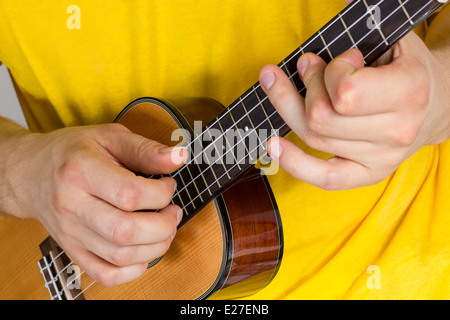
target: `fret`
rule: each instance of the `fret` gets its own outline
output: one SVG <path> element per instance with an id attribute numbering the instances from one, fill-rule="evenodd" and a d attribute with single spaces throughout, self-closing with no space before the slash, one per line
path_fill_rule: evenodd
<path id="1" fill-rule="evenodd" d="M 292 58 L 285 59 L 279 66 L 286 74 L 289 78 L 299 93 L 302 89 L 304 89 L 304 86 L 299 76 L 298 77 L 297 64 L 298 58 L 296 58 L 292 57 Z M 304 53 L 303 49 L 299 51 L 303 53 L 304 55 Z"/>
<path id="2" fill-rule="evenodd" d="M 243 130 L 243 132 L 249 131 L 247 130 L 251 127 L 252 127 L 251 123 L 247 115 L 245 110 L 240 102 L 242 98 L 239 98 L 236 102 L 235 101 L 236 105 L 234 108 L 230 109 L 230 113 L 236 121 L 235 122 L 236 127 Z"/>
<path id="3" fill-rule="evenodd" d="M 186 166 L 180 169 L 180 171 L 185 170 L 188 172 L 189 176 L 191 179 L 193 182 L 195 177 L 199 176 L 201 172 L 201 170 L 198 164 L 194 162 L 194 156 L 195 158 L 194 152 L 192 148 L 190 148 L 191 160 Z M 195 187 L 197 191 L 201 190 L 205 187 L 201 185 L 197 185 L 194 181 L 194 188 Z M 200 195 L 200 197 L 203 202 L 203 199 Z"/>
<path id="4" fill-rule="evenodd" d="M 216 155 L 216 159 L 218 156 L 219 162 L 220 165 L 221 163 L 223 167 L 225 172 L 227 171 L 225 164 L 222 158 L 223 158 L 223 153 L 224 147 L 222 143 L 218 148 L 215 143 L 222 141 L 221 137 L 216 137 L 216 141 L 211 134 L 210 130 L 207 129 L 208 134 L 211 140 L 212 141 L 210 145 L 213 145 Z M 213 169 L 211 170 L 219 186 L 220 188 L 221 186 L 219 179 L 218 179 L 216 174 L 216 170 Z M 208 164 L 212 164 L 216 161 L 213 159 L 208 159 Z M 223 134 L 222 125 L 220 131 L 223 136 Z M 218 122 L 220 126 L 220 121 L 218 121 Z"/>
<path id="5" fill-rule="evenodd" d="M 270 116 L 270 121 L 272 124 L 274 128 L 279 130 L 285 123 L 284 121 L 278 113 L 273 106 L 265 93 L 262 89 L 261 87 L 257 87 L 256 92 L 259 97 L 261 97 L 262 101 L 262 106 L 268 116 L 268 119 Z M 304 88 L 303 84 L 302 85 Z"/>
<path id="6" fill-rule="evenodd" d="M 252 90 L 252 94 L 248 95 L 245 99 L 245 102 L 243 99 L 241 102 L 243 106 L 246 111 L 246 113 L 250 120 L 253 128 L 255 128 L 259 126 L 266 118 L 259 108 L 258 109 L 259 101 L 259 100 L 254 90 Z"/>
<path id="7" fill-rule="evenodd" d="M 230 109 L 230 115 L 233 119 L 233 122 L 237 132 L 238 132 L 239 138 L 236 135 L 236 139 L 238 139 L 238 143 L 236 146 L 237 151 L 242 150 L 242 146 L 244 146 L 246 152 L 251 155 L 250 150 L 245 138 L 247 132 L 253 127 L 246 111 L 243 105 L 241 104 L 242 98 L 235 101 L 234 108 Z M 247 97 L 251 91 L 249 89 L 243 96 Z"/>
<path id="8" fill-rule="evenodd" d="M 304 47 L 304 52 L 311 52 L 317 55 L 322 58 L 325 62 L 329 63 L 331 60 L 330 56 L 324 48 L 324 45 L 318 34 L 316 34 L 308 41 L 308 45 Z"/>
<path id="9" fill-rule="evenodd" d="M 247 130 L 244 131 L 249 132 L 247 135 L 250 141 L 251 137 L 256 137 L 256 138 L 261 144 L 261 140 L 256 132 L 256 128 L 259 126 L 257 124 L 255 127 L 255 123 L 259 124 L 260 123 L 265 119 L 260 117 L 261 114 L 257 112 L 253 112 L 253 109 L 258 109 L 253 106 L 257 106 L 257 102 L 256 98 L 254 94 L 249 94 L 245 99 L 247 102 L 251 107 L 251 112 L 248 111 L 246 106 L 244 102 L 245 101 L 241 99 L 240 101 L 245 111 L 246 115 L 250 121 L 251 125 L 251 131 Z M 256 116 L 255 121 L 254 120 L 251 115 Z M 251 145 L 250 142 L 249 145 Z"/>
<path id="10" fill-rule="evenodd" d="M 174 196 L 172 199 L 172 201 L 176 204 L 180 204 L 180 207 L 185 207 L 181 192 L 175 192 Z M 173 178 L 176 180 L 177 184 L 177 189 L 178 187 L 179 186 L 185 186 L 185 184 L 183 180 L 182 179 L 181 174 L 176 174 L 178 175 L 173 175 Z M 189 195 L 187 189 L 183 189 L 185 194 Z M 189 197 L 190 199 L 190 196 Z"/>
<path id="11" fill-rule="evenodd" d="M 430 0 L 424 4 L 424 1 L 414 0 L 403 1 L 404 8 L 408 7 L 408 12 L 416 12 L 410 15 L 410 19 L 415 22 L 412 27 L 409 19 L 405 19 L 403 14 L 399 8 L 391 12 L 387 20 L 388 20 L 384 28 L 389 34 L 388 38 L 392 44 L 396 42 L 413 27 L 421 23 L 427 15 L 427 13 L 435 10 L 442 5 L 437 2 Z M 386 51 L 381 48 L 381 44 L 378 44 L 378 46 L 374 47 L 370 52 L 366 54 L 366 60 L 375 61 L 379 55 Z"/>
<path id="12" fill-rule="evenodd" d="M 181 184 L 177 181 L 177 186 L 179 185 L 184 186 L 188 186 L 183 178 L 183 172 L 185 171 L 181 171 L 179 172 L 181 173 L 176 176 L 179 177 Z M 192 199 L 191 192 L 189 192 L 189 187 L 193 186 L 192 185 L 188 185 L 190 186 L 185 188 L 185 189 L 189 199 L 192 203 Z M 196 209 L 196 207 L 194 203 L 193 204 L 193 209 Z M 183 202 L 182 200 L 182 205 L 184 206 Z M 179 196 L 180 196 L 179 192 L 178 195 Z M 195 193 L 192 194 L 195 195 Z M 176 177 L 175 179 L 177 180 Z"/>
<path id="13" fill-rule="evenodd" d="M 185 165 L 185 169 L 188 173 L 190 180 L 191 182 L 192 180 L 192 183 L 196 191 L 196 194 L 200 194 L 200 192 L 198 188 L 196 182 L 195 184 L 194 178 L 191 172 L 190 167 L 188 164 L 186 167 Z M 200 199 L 203 203 L 203 199 L 200 195 Z"/>
<path id="14" fill-rule="evenodd" d="M 252 128 L 254 128 L 255 127 L 250 117 L 249 118 L 249 113 L 242 98 L 238 99 L 240 100 L 240 104 L 242 105 L 245 115 L 249 120 Z M 248 130 L 246 126 L 245 131 L 249 131 Z M 252 95 L 248 95 L 246 99 L 250 96 Z"/>
<path id="15" fill-rule="evenodd" d="M 342 18 L 341 14 L 337 15 L 339 16 L 340 21 L 344 28 L 352 44 L 352 46 L 350 47 L 354 48 L 359 49 L 353 37 L 349 31 L 349 30 L 346 23 L 345 22 Z"/>
<path id="16" fill-rule="evenodd" d="M 234 148 L 237 146 L 233 143 L 234 144 L 230 144 L 228 137 L 231 135 L 227 134 L 224 137 L 225 143 L 226 143 L 228 148 L 224 155 L 223 154 L 224 161 L 225 159 L 224 163 L 229 164 L 234 160 L 235 162 L 238 165 L 239 171 L 241 168 L 237 159 L 235 155 Z M 221 128 L 222 132 L 223 130 L 222 126 L 220 122 L 218 122 Z M 234 159 L 230 159 L 229 152 L 233 158 Z M 236 129 L 237 132 L 239 132 L 239 129 Z M 230 133 L 233 131 L 227 131 Z M 227 173 L 228 175 L 228 170 Z"/>
<path id="17" fill-rule="evenodd" d="M 291 81 L 298 93 L 299 90 L 297 86 L 289 69 L 287 66 L 287 64 L 284 60 L 280 66 L 281 68 L 286 74 Z"/>
<path id="18" fill-rule="evenodd" d="M 365 4 L 372 6 L 378 6 L 378 7 L 382 13 L 392 11 L 388 7 L 387 1 L 377 0 L 364 0 L 355 5 L 353 10 L 354 10 L 358 13 L 354 15 L 342 15 L 341 17 L 343 22 L 347 27 L 348 33 L 350 33 L 355 44 L 363 54 L 363 56 L 375 48 L 378 47 L 380 51 L 384 51 L 390 46 L 387 46 L 385 40 L 379 31 L 380 27 L 374 28 L 369 28 L 368 24 L 373 22 L 374 17 Z M 365 58 L 366 64 L 370 64 L 368 59 Z M 384 21 L 382 16 L 379 22 Z"/>
<path id="19" fill-rule="evenodd" d="M 414 25 L 414 23 L 409 14 L 409 13 L 403 4 L 403 1 L 402 0 L 398 0 L 399 3 L 402 8 L 402 9 L 411 25 Z"/>
<path id="20" fill-rule="evenodd" d="M 200 170 L 200 174 L 211 196 L 214 194 L 213 188 L 215 188 L 215 184 L 220 184 L 216 178 L 216 172 L 215 174 L 216 167 L 210 166 L 211 162 L 215 162 L 214 158 L 218 157 L 211 154 L 215 151 L 218 152 L 217 150 L 216 143 L 207 138 L 207 136 L 211 137 L 210 129 L 220 130 L 220 136 L 222 136 L 223 131 L 217 128 L 213 128 L 213 126 L 207 126 L 202 130 L 201 137 L 201 144 L 202 148 L 198 151 L 196 151 L 200 153 L 195 157 L 198 157 L 198 166 Z M 223 157 L 219 157 L 220 160 Z"/>
<path id="21" fill-rule="evenodd" d="M 177 180 L 183 185 L 174 199 L 176 203 L 183 203 L 188 214 L 199 208 L 251 164 L 253 160 L 264 153 L 267 140 L 278 131 L 278 136 L 283 136 L 289 132 L 289 128 L 275 109 L 260 85 L 257 83 L 237 99 L 207 127 L 220 130 L 223 141 L 207 130 L 198 139 L 209 137 L 209 143 L 195 142 L 190 145 L 201 145 L 203 151 L 197 157 L 197 161 L 192 161 L 180 170 Z M 356 0 L 278 65 L 289 78 L 299 93 L 305 97 L 306 89 L 298 75 L 297 62 L 299 57 L 308 52 L 315 53 L 327 62 L 350 48 L 355 48 L 361 51 L 368 66 L 372 63 L 394 43 L 429 13 L 442 5 L 433 0 L 427 3 L 423 0 L 400 0 L 396 1 L 378 0 Z M 207 163 L 201 161 L 206 156 Z"/>
<path id="22" fill-rule="evenodd" d="M 338 17 L 332 25 L 332 27 L 327 29 L 322 33 L 322 37 L 325 43 L 328 43 L 328 49 L 335 57 L 341 54 L 351 48 L 359 49 L 348 27 L 345 22 L 339 14 Z"/>
<path id="23" fill-rule="evenodd" d="M 270 126 L 273 131 L 275 131 L 275 129 L 272 122 L 267 113 L 263 105 L 263 103 L 259 95 L 257 90 L 256 89 L 254 85 L 253 88 L 253 89 L 258 100 L 258 104 L 262 111 L 263 111 L 265 118 L 267 118 Z M 267 97 L 267 95 L 265 99 L 269 99 Z M 298 89 L 297 90 L 298 92 Z"/>
<path id="24" fill-rule="evenodd" d="M 200 190 L 208 190 L 209 195 L 212 195 L 209 185 L 205 177 L 205 167 L 202 160 L 197 158 L 195 164 L 194 168 L 197 167 L 198 169 L 198 175 L 194 176 L 194 180 L 198 180 L 197 184 Z M 203 152 L 196 156 L 202 158 Z"/>
<path id="25" fill-rule="evenodd" d="M 228 116 L 230 117 L 233 129 L 232 127 L 232 129 L 238 133 L 240 140 L 243 144 L 246 152 L 248 154 L 250 153 L 248 147 L 245 142 L 245 140 L 243 137 L 243 133 L 242 135 L 243 130 L 238 128 L 237 126 L 237 122 L 235 118 L 234 117 L 232 112 L 228 112 Z"/>
<path id="26" fill-rule="evenodd" d="M 378 6 L 370 7 L 367 2 L 367 0 L 362 0 L 365 5 L 367 9 L 367 11 L 370 15 L 373 21 L 374 27 L 378 30 L 386 45 L 387 46 L 389 46 L 389 43 L 388 43 L 384 34 L 379 25 L 381 21 L 383 21 L 382 17 L 381 16 L 381 10 Z M 373 9 L 371 8 L 374 8 L 378 9 L 380 16 L 377 20 L 377 18 L 373 13 L 372 11 Z"/>
<path id="27" fill-rule="evenodd" d="M 411 17 L 409 17 L 405 16 L 404 11 L 401 9 L 405 7 L 403 6 L 397 6 L 396 8 L 392 8 L 387 16 L 381 21 L 380 25 L 380 29 L 384 30 L 387 35 L 388 33 L 388 39 L 392 38 L 392 34 L 396 32 L 396 30 L 401 30 L 403 25 L 405 26 L 409 26 Z"/>
<path id="28" fill-rule="evenodd" d="M 324 45 L 324 47 L 326 50 L 330 58 L 331 61 L 332 59 L 333 61 L 334 57 L 330 50 L 329 51 L 329 47 L 327 43 L 322 35 L 321 31 L 319 29 L 318 35 L 319 33 L 320 38 L 322 41 Z"/>
<path id="29" fill-rule="evenodd" d="M 201 170 L 200 178 L 204 180 L 206 187 L 206 189 L 210 195 L 210 196 L 214 195 L 214 188 L 217 183 L 213 173 L 213 170 L 210 165 L 204 161 L 199 165 L 202 171 Z"/>
<path id="30" fill-rule="evenodd" d="M 425 4 L 424 1 L 413 0 L 407 1 L 403 0 L 403 8 L 408 12 L 410 16 L 409 20 L 410 24 L 408 27 L 415 26 L 425 19 L 427 13 L 432 10 L 434 11 L 436 7 L 443 5 L 434 1 L 429 1 Z M 405 26 L 402 28 L 407 29 L 407 26 Z"/>

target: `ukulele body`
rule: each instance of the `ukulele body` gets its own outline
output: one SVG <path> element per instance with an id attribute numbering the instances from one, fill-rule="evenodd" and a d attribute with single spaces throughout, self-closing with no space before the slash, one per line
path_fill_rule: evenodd
<path id="1" fill-rule="evenodd" d="M 152 299 L 197 299 L 210 298 L 223 299 L 243 297 L 259 291 L 273 279 L 280 265 L 283 247 L 282 226 L 275 200 L 265 176 L 252 166 L 236 179 L 218 195 L 201 209 L 180 228 L 170 248 L 160 261 L 148 269 L 145 275 L 132 283 L 100 291 L 104 292 L 117 291 L 120 298 Z M 142 98 L 133 102 L 123 110 L 116 120 L 134 132 L 167 145 L 175 145 L 178 141 L 171 141 L 173 131 L 181 128 L 193 133 L 194 121 L 201 121 L 205 124 L 209 122 L 223 110 L 223 106 L 213 100 L 205 98 L 196 98 L 172 100 L 160 100 L 149 98 Z M 100 293 L 94 295 L 94 288 L 85 294 L 86 299 L 95 298 L 113 298 Z"/>
<path id="2" fill-rule="evenodd" d="M 177 234 L 170 247 L 163 257 L 152 262 L 143 276 L 129 283 L 109 288 L 105 288 L 73 266 L 64 254 L 60 255 L 61 250 L 50 236 L 40 245 L 43 256 L 39 263 L 51 295 L 55 299 L 153 299 L 157 300 L 225 299 L 244 297 L 257 292 L 269 283 L 277 272 L 281 261 L 283 246 L 282 225 L 276 204 L 265 176 L 260 174 L 260 170 L 250 166 L 213 197 L 189 216 L 184 217 L 178 228 Z M 133 132 L 168 145 L 176 145 L 178 141 L 172 141 L 172 133 L 178 129 L 185 129 L 184 133 L 192 131 L 194 121 L 201 121 L 207 123 L 223 110 L 222 106 L 213 100 L 204 98 L 181 99 L 177 101 L 159 100 L 151 98 L 141 98 L 128 105 L 119 115 L 115 121 L 125 126 Z M 59 276 L 59 281 L 52 280 Z M 178 184 L 177 190 L 183 187 Z"/>

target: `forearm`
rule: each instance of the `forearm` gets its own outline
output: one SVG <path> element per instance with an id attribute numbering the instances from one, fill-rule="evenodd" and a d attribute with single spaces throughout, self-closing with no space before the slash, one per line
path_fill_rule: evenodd
<path id="1" fill-rule="evenodd" d="M 29 133 L 29 131 L 18 125 L 4 118 L 0 117 L 0 193 L 0 214 L 10 214 L 14 215 L 14 211 L 11 207 L 11 199 L 12 195 L 9 188 L 8 175 L 11 166 L 14 165 L 11 159 L 17 148 L 20 139 Z"/>
<path id="2" fill-rule="evenodd" d="M 444 100 L 444 106 L 448 111 L 447 116 L 448 122 L 446 139 L 450 138 L 450 72 L 447 71 L 450 70 L 450 5 L 447 5 L 444 9 L 433 21 L 426 35 L 425 42 L 436 59 L 438 64 L 440 65 L 439 70 L 442 70 L 441 77 L 444 88 L 443 92 L 447 95 Z"/>

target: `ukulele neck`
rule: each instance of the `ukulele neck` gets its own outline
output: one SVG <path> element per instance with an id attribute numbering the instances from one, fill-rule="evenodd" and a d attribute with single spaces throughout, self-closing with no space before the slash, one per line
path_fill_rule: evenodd
<path id="1" fill-rule="evenodd" d="M 276 135 L 285 136 L 290 130 L 270 102 L 259 83 L 256 83 L 213 120 L 196 134 L 189 146 L 191 157 L 189 162 L 173 175 L 180 187 L 175 194 L 172 202 L 183 208 L 184 216 L 182 224 L 188 220 L 195 212 L 214 197 L 235 178 L 256 161 L 266 154 L 266 141 Z M 298 58 L 305 53 L 310 52 L 315 53 L 328 63 L 335 57 L 352 48 L 360 50 L 368 67 L 400 39 L 445 3 L 435 0 L 356 0 L 334 18 L 278 65 L 287 74 L 299 93 L 305 97 L 306 89 L 299 77 L 296 66 Z"/>

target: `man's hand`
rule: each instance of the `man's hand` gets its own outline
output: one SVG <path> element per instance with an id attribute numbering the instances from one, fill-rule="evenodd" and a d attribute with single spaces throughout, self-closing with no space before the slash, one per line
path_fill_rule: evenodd
<path id="1" fill-rule="evenodd" d="M 271 65 L 264 67 L 260 74 L 260 81 L 271 102 L 292 130 L 310 147 L 336 156 L 326 160 L 318 159 L 306 154 L 294 144 L 283 138 L 272 138 L 268 144 L 269 153 L 290 175 L 326 190 L 339 190 L 359 187 L 374 184 L 386 178 L 406 159 L 424 145 L 442 143 L 449 135 L 449 101 L 447 84 L 444 78 L 446 72 L 418 36 L 411 32 L 373 67 L 364 67 L 362 54 L 356 49 L 349 50 L 333 60 L 328 65 L 316 55 L 308 53 L 300 58 L 296 66 L 307 89 L 306 99 L 300 96 L 286 75 L 278 67 Z"/>
<path id="2" fill-rule="evenodd" d="M 184 149 L 173 149 L 132 133 L 120 124 L 97 126 L 61 129 L 47 134 L 26 134 L 18 137 L 7 163 L 6 182 L 8 199 L 2 204 L 10 211 L 24 218 L 35 218 L 39 220 L 75 263 L 101 284 L 111 286 L 132 280 L 143 274 L 149 262 L 165 253 L 176 233 L 176 228 L 182 217 L 181 209 L 174 205 L 169 205 L 176 186 L 175 180 L 170 178 L 149 179 L 138 176 L 128 169 L 147 174 L 166 174 L 178 169 L 188 156 Z M 135 212 L 135 210 L 159 209 L 158 212 Z"/>

